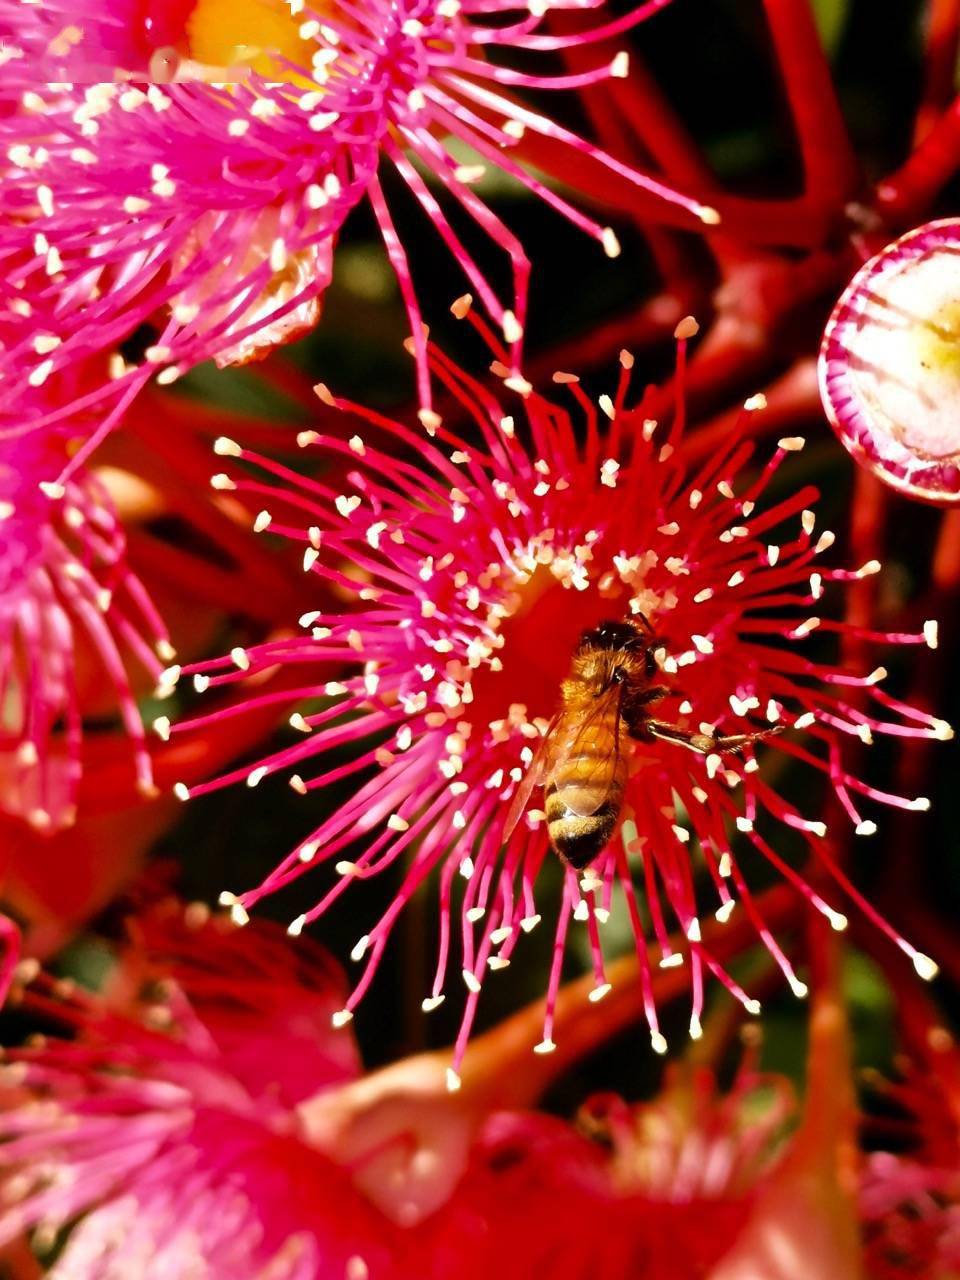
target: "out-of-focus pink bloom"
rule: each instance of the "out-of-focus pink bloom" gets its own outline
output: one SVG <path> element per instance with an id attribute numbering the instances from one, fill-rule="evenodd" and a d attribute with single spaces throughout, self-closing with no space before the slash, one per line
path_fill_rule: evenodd
<path id="1" fill-rule="evenodd" d="M 134 701 L 149 692 L 172 693 L 171 673 L 159 670 L 174 655 L 157 610 L 188 654 L 203 653 L 240 602 L 245 621 L 260 633 L 295 607 L 300 585 L 296 567 L 265 549 L 249 526 L 253 514 L 228 495 L 212 502 L 204 484 L 209 473 L 209 444 L 221 424 L 214 409 L 150 388 L 131 407 L 124 433 L 113 436 L 92 472 L 84 468 L 70 479 L 61 498 L 54 479 L 87 424 L 77 424 L 75 434 L 37 432 L 0 438 L 0 663 L 6 682 L 0 729 L 0 905 L 10 911 L 22 927 L 29 955 L 49 955 L 132 879 L 151 841 L 174 819 L 168 789 L 177 778 L 209 776 L 211 750 L 223 765 L 254 746 L 273 723 L 270 714 L 248 722 L 242 738 L 231 725 L 202 743 L 145 744 Z M 131 681 L 119 691 L 136 731 L 133 744 L 117 711 L 116 669 Z M 43 412 L 49 402 L 37 390 L 22 404 L 25 422 Z M 308 383 L 289 391 L 315 401 Z M 255 434 L 264 425 L 253 417 L 243 420 Z"/>
<path id="2" fill-rule="evenodd" d="M 57 0 L 37 6 L 33 23 L 27 22 L 18 3 L 5 1 L 0 7 L 0 33 L 3 37 L 5 55 L 1 73 L 4 85 L 28 87 L 45 82 L 73 83 L 83 85 L 114 81 L 118 72 L 147 79 L 154 52 L 183 41 L 190 12 L 198 7 L 197 0 L 123 0 L 109 9 L 87 2 L 72 4 Z M 257 9 L 259 0 L 252 5 L 239 0 L 234 7 L 241 13 Z M 166 63 L 161 58 L 156 65 L 161 73 Z M 263 7 L 272 8 L 271 0 Z"/>
<path id="3" fill-rule="evenodd" d="M 950 1035 L 941 1027 L 932 1029 L 925 1049 L 933 1060 L 931 1072 L 913 1068 L 903 1081 L 887 1086 L 884 1092 L 902 1111 L 906 1122 L 899 1152 L 875 1151 L 867 1157 L 861 1183 L 860 1208 L 869 1280 L 894 1280 L 907 1276 L 928 1277 L 932 1280 L 951 1280 L 960 1273 L 960 1129 L 958 1125 L 955 1068 L 958 1060 Z M 949 1072 L 942 1058 L 952 1058 L 953 1077 Z"/>
<path id="4" fill-rule="evenodd" d="M 0 1008 L 5 1001 L 13 981 L 20 956 L 20 932 L 13 920 L 0 912 Z"/>
<path id="5" fill-rule="evenodd" d="M 669 1069 L 662 1093 L 646 1104 L 630 1104 L 604 1094 L 582 1107 L 578 1131 L 558 1119 L 521 1110 L 550 1079 L 551 1060 L 523 1064 L 516 1018 L 482 1034 L 466 1065 L 462 1090 L 445 1096 L 441 1054 L 426 1054 L 397 1063 L 300 1107 L 308 1130 L 318 1141 L 346 1155 L 373 1199 L 395 1220 L 412 1225 L 417 1275 L 443 1280 L 454 1271 L 470 1280 L 496 1272 L 512 1280 L 546 1269 L 559 1280 L 578 1280 L 600 1274 L 688 1280 L 794 1280 L 801 1275 L 858 1280 L 856 1111 L 843 1010 L 828 989 L 819 988 L 813 1005 L 804 1105 L 797 1108 L 790 1083 L 779 1077 L 758 1074 L 748 1053 L 727 1095 L 718 1090 L 711 1071 L 685 1064 Z M 566 1001 L 565 1016 L 584 1016 Z"/>
<path id="6" fill-rule="evenodd" d="M 226 924 L 180 906 L 145 916 L 140 942 L 129 950 L 105 998 L 87 996 L 41 979 L 28 999 L 37 1011 L 74 1028 L 75 1040 L 47 1039 L 41 1048 L 15 1051 L 4 1071 L 2 1241 L 34 1228 L 43 1243 L 81 1214 L 50 1274 L 95 1280 L 235 1280 L 239 1275 L 274 1280 L 314 1280 L 321 1275 L 356 1280 L 392 1275 L 391 1227 L 351 1186 L 348 1176 L 302 1138 L 293 1107 L 306 1093 L 352 1078 L 358 1068 L 353 1044 L 328 1030 L 338 982 L 327 958 L 313 947 L 292 949 L 280 931 L 264 924 L 238 942 Z"/>
<path id="7" fill-rule="evenodd" d="M 501 395 L 471 380 L 437 353 L 436 373 L 471 420 L 464 437 L 440 427 L 433 439 L 321 392 L 323 399 L 357 415 L 357 432 L 347 440 L 305 431 L 299 441 L 330 459 L 353 459 L 344 489 L 306 478 L 225 438 L 216 452 L 254 465 L 213 477 L 219 490 L 258 494 L 267 506 L 255 524 L 304 546 L 304 567 L 342 599 L 342 607 L 308 607 L 299 620 L 304 633 L 185 667 L 198 689 L 222 687 L 277 665 L 304 672 L 300 694 L 321 701 L 290 717 L 303 739 L 248 767 L 178 793 L 185 799 L 238 780 L 253 788 L 271 773 L 324 761 L 318 774 L 294 772 L 290 786 L 305 797 L 356 776 L 356 793 L 323 819 L 255 890 L 223 897 L 240 921 L 260 898 L 322 864 L 328 885 L 319 903 L 289 926 L 295 934 L 322 915 L 349 887 L 405 861 L 406 871 L 391 906 L 360 937 L 352 955 L 366 967 L 337 1021 L 345 1023 L 369 986 L 399 912 L 434 871 L 439 871 L 440 927 L 436 973 L 423 1008 L 437 1007 L 457 972 L 467 995 L 450 1081 L 453 1088 L 486 973 L 507 967 L 524 935 L 539 923 L 534 884 L 549 850 L 542 811 L 535 808 L 504 838 L 510 802 L 557 705 L 559 689 L 583 629 L 642 610 L 656 629 L 661 675 L 670 690 L 656 717 L 688 728 L 729 733 L 783 727 L 767 749 L 823 778 L 860 835 L 876 830 L 860 800 L 913 810 L 928 802 L 878 791 L 850 772 L 843 741 L 870 742 L 874 735 L 944 738 L 949 726 L 890 697 L 881 687 L 884 669 L 858 674 L 828 656 L 807 656 L 803 642 L 815 633 L 900 645 L 936 644 L 933 622 L 917 634 L 880 634 L 831 620 L 821 599 L 827 589 L 877 572 L 875 561 L 852 571 L 817 566 L 835 536 L 816 529 L 813 488 L 770 499 L 769 481 L 801 439 L 785 438 L 759 470 L 748 469 L 754 448 L 738 431 L 703 464 L 689 472 L 684 462 L 682 406 L 667 434 L 625 404 L 632 360 L 625 355 L 618 390 L 599 402 L 610 427 L 600 431 L 597 409 L 570 375 L 560 375 L 587 419 L 582 444 L 569 415 L 510 372 L 502 349 L 494 369 L 504 381 Z M 804 814 L 765 779 L 753 749 L 722 757 L 664 743 L 635 745 L 621 823 L 609 845 L 582 875 L 566 865 L 540 1053 L 551 1051 L 553 1014 L 568 929 L 585 927 L 593 957 L 597 1000 L 607 992 L 601 935 L 615 892 L 622 893 L 636 938 L 645 1006 L 654 1048 L 665 1051 L 652 996 L 646 937 L 649 928 L 668 967 L 689 960 L 693 1003 L 691 1034 L 699 1035 L 705 973 L 712 971 L 751 1012 L 759 1007 L 703 946 L 693 879 L 699 861 L 713 881 L 723 922 L 739 900 L 796 993 L 806 991 L 758 912 L 731 842 L 730 829 L 783 872 L 837 930 L 847 923 L 778 853 L 766 832 L 790 827 L 870 917 L 879 922 L 928 977 L 936 967 L 882 922 L 835 865 L 822 821 Z M 668 913 L 690 941 L 688 958 L 668 941 Z M 223 721 L 222 708 L 175 727 L 181 733 Z M 254 695 L 228 713 L 267 705 Z M 644 908 L 632 873 L 642 864 Z M 763 412 L 761 401 L 749 401 L 743 416 Z"/>
<path id="8" fill-rule="evenodd" d="M 855 276 L 837 303 L 826 330 L 820 357 L 821 391 L 827 414 L 840 439 L 853 456 L 891 486 L 907 494 L 941 504 L 960 502 L 960 364 L 957 354 L 960 337 L 960 219 L 944 219 L 914 229 L 866 263 Z"/>
<path id="9" fill-rule="evenodd" d="M 530 173 L 513 155 L 527 130 L 568 152 L 572 187 L 581 161 L 615 170 L 655 204 L 670 200 L 694 221 L 716 221 L 716 213 L 616 161 L 545 115 L 514 100 L 513 90 L 575 88 L 627 73 L 627 53 L 581 74 L 518 71 L 501 64 L 501 55 L 545 53 L 612 38 L 661 9 L 668 0 L 648 0 L 620 18 L 603 20 L 577 34 L 557 34 L 541 29 L 550 10 L 596 10 L 597 0 L 547 0 L 533 12 L 490 0 L 404 0 L 291 12 L 284 3 L 230 5 L 202 0 L 196 6 L 124 3 L 106 12 L 100 3 L 25 6 L 1 0 L 0 30 L 7 30 L 5 75 L 24 88 L 0 123 L 0 151 L 6 159 L 0 211 L 5 224 L 0 259 L 8 286 L 5 370 L 11 401 L 23 379 L 56 379 L 91 350 L 111 350 L 142 322 L 156 322 L 159 332 L 142 365 L 122 371 L 100 389 L 101 423 L 72 466 L 116 423 L 124 401 L 153 373 L 163 382 L 207 356 L 229 364 L 254 359 L 313 325 L 330 275 L 333 246 L 343 220 L 368 197 L 409 312 L 421 404 L 432 419 L 425 338 L 410 267 L 380 183 L 385 170 L 393 170 L 429 218 L 516 354 L 523 334 L 530 263 L 518 240 L 473 188 L 488 165 L 513 177 L 600 243 L 610 256 L 619 252 L 616 237 Z M 422 170 L 428 170 L 458 213 L 464 212 L 503 248 L 512 267 L 513 287 L 507 302 L 500 298 L 450 222 Z M 59 345 L 40 356 L 32 345 L 38 306 Z M 136 84 L 102 74 L 122 55 Z M 477 160 L 470 164 L 454 153 L 465 144 Z"/>
<path id="10" fill-rule="evenodd" d="M 127 564 L 125 539 L 107 490 L 91 472 L 80 468 L 61 486 L 55 482 L 69 454 L 65 433 L 30 432 L 0 439 L 0 696 L 4 709 L 0 733 L 0 789 L 4 810 L 19 814 L 40 830 L 52 830 L 71 822 L 81 770 L 83 710 L 78 690 L 80 664 L 96 663 L 99 683 L 107 682 L 130 739 L 138 785 L 146 795 L 154 792 L 150 758 L 128 671 L 131 660 L 155 679 L 174 655 L 165 628 L 140 581 Z"/>
<path id="11" fill-rule="evenodd" d="M 952 1164 L 937 1168 L 906 1157 L 884 1152 L 873 1153 L 867 1160 L 861 1196 L 861 1216 L 863 1221 L 870 1280 L 897 1280 L 901 1277 L 913 1276 L 939 1280 L 950 1280 L 960 1274 L 960 1151 L 954 1149 Z"/>
<path id="12" fill-rule="evenodd" d="M 710 1072 L 675 1071 L 663 1092 L 651 1102 L 632 1106 L 615 1097 L 593 1098 L 581 1111 L 579 1132 L 564 1122 L 543 1115 L 502 1113 L 489 1119 L 475 1144 L 467 1170 L 449 1202 L 424 1227 L 426 1262 L 423 1273 L 438 1279 L 454 1272 L 472 1280 L 492 1273 L 514 1280 L 546 1270 L 556 1280 L 582 1280 L 599 1275 L 664 1280 L 690 1280 L 704 1275 L 730 1248 L 749 1217 L 759 1189 L 777 1161 L 796 1106 L 787 1082 L 742 1070 L 730 1094 L 720 1095 Z"/>

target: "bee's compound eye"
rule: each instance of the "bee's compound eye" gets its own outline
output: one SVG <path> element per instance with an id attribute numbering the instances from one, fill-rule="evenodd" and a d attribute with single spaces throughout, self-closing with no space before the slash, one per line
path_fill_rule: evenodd
<path id="1" fill-rule="evenodd" d="M 627 673 L 625 668 L 619 665 L 614 667 L 611 678 L 614 684 L 621 684 L 625 682 L 627 678 Z"/>

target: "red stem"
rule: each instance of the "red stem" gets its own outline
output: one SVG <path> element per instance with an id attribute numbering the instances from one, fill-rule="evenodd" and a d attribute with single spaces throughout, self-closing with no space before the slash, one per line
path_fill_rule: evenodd
<path id="1" fill-rule="evenodd" d="M 671 344 L 677 323 L 687 314 L 700 314 L 709 301 L 704 292 L 696 290 L 696 281 L 672 280 L 668 291 L 661 292 L 644 304 L 602 322 L 598 327 L 529 357 L 525 371 L 535 386 L 545 388 L 557 370 L 582 375 L 594 368 L 609 372 L 609 363 L 620 349 L 626 349 L 635 354 L 657 346 Z"/>
<path id="2" fill-rule="evenodd" d="M 930 0 L 924 60 L 923 90 L 915 121 L 914 136 L 915 145 L 924 141 L 949 103 L 954 92 L 954 74 L 960 52 L 960 0 Z"/>
<path id="3" fill-rule="evenodd" d="M 860 170 L 835 93 L 830 70 L 818 33 L 809 0 L 764 0 L 764 6 L 795 126 L 805 175 L 805 193 L 808 199 L 828 210 L 841 211 L 859 186 Z"/>
<path id="4" fill-rule="evenodd" d="M 614 154 L 641 165 L 653 160 L 658 169 L 677 184 L 709 188 L 715 179 L 699 149 L 674 112 L 654 79 L 634 52 L 631 57 L 629 78 L 609 80 L 588 89 L 582 95 L 593 125 L 604 146 Z M 567 53 L 567 60 L 574 70 L 586 68 L 596 60 L 596 50 L 576 46 Z M 617 49 L 612 45 L 606 50 L 612 58 Z"/>
<path id="5" fill-rule="evenodd" d="M 658 172 L 668 175 L 671 181 L 712 195 L 700 198 L 710 204 L 720 196 L 712 170 L 675 113 L 653 77 L 635 55 L 631 59 L 631 75 L 625 79 L 613 79 L 590 88 L 582 96 L 598 136 L 609 151 L 644 169 L 652 162 Z M 749 250 L 736 239 L 720 232 L 711 236 L 710 247 L 722 269 L 749 258 Z M 572 65 L 588 65 L 589 53 L 583 49 L 575 49 L 567 56 Z"/>
<path id="6" fill-rule="evenodd" d="M 805 0 L 791 8 L 776 0 L 770 24 L 782 62 L 809 179 L 804 200 L 779 203 L 725 198 L 717 188 L 715 176 L 698 147 L 643 64 L 633 54 L 629 78 L 606 81 L 585 91 L 583 97 L 598 137 L 609 151 L 643 168 L 653 165 L 673 182 L 698 193 L 698 199 L 719 209 L 723 220 L 710 245 L 722 266 L 745 258 L 744 238 L 759 243 L 801 243 L 812 246 L 822 241 L 821 218 L 814 216 L 807 235 L 793 222 L 803 223 L 823 205 L 833 214 L 857 180 L 857 169 L 833 92 L 830 77 Z M 597 51 L 574 48 L 565 55 L 574 70 L 585 68 Z M 796 46 L 803 58 L 795 65 L 787 63 L 784 47 L 794 56 Z M 571 29 L 577 18 L 566 17 L 557 23 Z M 778 32 L 784 35 L 783 47 L 778 41 Z"/>
<path id="7" fill-rule="evenodd" d="M 898 1018 L 901 1024 L 904 1037 L 911 1051 L 938 1083 L 955 1123 L 960 1131 L 960 1052 L 953 1037 L 944 1025 L 944 1020 L 937 1006 L 918 988 L 914 975 L 907 972 L 907 967 L 898 965 L 893 987 L 897 998 Z"/>
<path id="8" fill-rule="evenodd" d="M 878 207 L 886 222 L 903 228 L 916 222 L 945 183 L 953 177 L 960 165 L 960 97 L 956 97 L 923 141 L 900 168 L 879 184 L 876 193 Z"/>

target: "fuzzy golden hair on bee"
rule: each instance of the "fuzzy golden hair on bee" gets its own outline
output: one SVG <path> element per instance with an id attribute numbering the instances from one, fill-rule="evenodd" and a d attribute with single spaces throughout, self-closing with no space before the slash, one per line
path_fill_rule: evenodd
<path id="1" fill-rule="evenodd" d="M 542 784 L 549 842 L 556 853 L 577 870 L 587 867 L 603 852 L 620 823 L 635 741 L 656 741 L 684 747 L 699 754 L 734 751 L 777 730 L 722 736 L 659 721 L 650 715 L 650 709 L 672 691 L 659 681 L 657 651 L 663 647 L 649 621 L 642 616 L 637 620 L 607 621 L 584 631 L 571 661 L 570 672 L 560 686 L 560 705 L 515 796 L 505 826 L 506 837 L 513 830 L 535 786 Z"/>

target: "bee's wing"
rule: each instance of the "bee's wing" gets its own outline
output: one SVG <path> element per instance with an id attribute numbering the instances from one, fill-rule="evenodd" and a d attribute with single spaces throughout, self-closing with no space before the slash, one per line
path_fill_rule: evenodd
<path id="1" fill-rule="evenodd" d="M 533 758 L 517 787 L 504 822 L 502 840 L 505 845 L 527 806 L 534 787 L 541 784 L 552 768 L 552 764 L 558 747 L 554 732 L 561 715 L 557 712 L 551 721 L 537 748 Z"/>
<path id="2" fill-rule="evenodd" d="M 582 817 L 592 816 L 606 803 L 615 788 L 623 746 L 621 708 L 624 690 L 622 685 L 614 685 L 598 697 L 564 741 L 558 743 L 551 760 L 551 772 L 559 773 L 568 761 L 580 761 L 569 772 L 570 783 L 564 788 L 563 802 L 571 814 Z M 598 753 L 590 747 L 590 740 L 598 726 L 612 717 L 614 722 L 612 750 Z"/>

